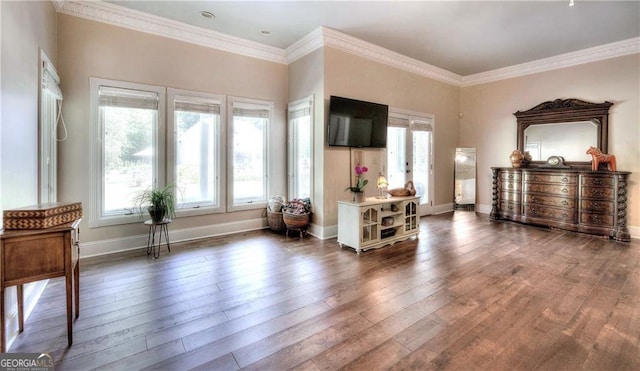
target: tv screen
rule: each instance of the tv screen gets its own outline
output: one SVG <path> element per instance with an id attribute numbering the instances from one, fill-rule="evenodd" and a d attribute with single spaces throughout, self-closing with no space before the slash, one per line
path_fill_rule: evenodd
<path id="1" fill-rule="evenodd" d="M 330 96 L 330 102 L 328 132 L 328 143 L 330 146 L 363 147 L 386 148 L 387 134 L 388 106 L 381 104 L 368 102 L 335 96 Z"/>

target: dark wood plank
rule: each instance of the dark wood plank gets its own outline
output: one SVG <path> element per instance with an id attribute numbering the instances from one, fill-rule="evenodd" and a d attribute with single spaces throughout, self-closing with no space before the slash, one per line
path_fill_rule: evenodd
<path id="1" fill-rule="evenodd" d="M 549 369 L 640 370 L 640 240 L 620 243 L 597 237 L 503 222 L 491 222 L 486 215 L 460 211 L 421 219 L 420 238 L 357 255 L 351 249 L 338 247 L 335 239 L 321 241 L 309 236 L 299 240 L 263 230 L 173 244 L 171 253 L 163 252 L 159 259 L 148 258 L 144 249 L 81 260 L 81 314 L 74 324 L 74 346 L 67 347 L 64 280 L 53 279 L 9 352 L 49 352 L 60 370 L 95 369 L 117 370 L 128 369 L 264 370 L 387 369 Z"/>

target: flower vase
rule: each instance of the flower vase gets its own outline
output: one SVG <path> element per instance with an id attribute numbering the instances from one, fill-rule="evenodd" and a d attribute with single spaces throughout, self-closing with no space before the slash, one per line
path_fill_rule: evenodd
<path id="1" fill-rule="evenodd" d="M 364 193 L 363 191 L 361 192 L 353 192 L 353 201 L 357 203 L 361 203 L 363 202 L 365 197 L 364 198 Z"/>

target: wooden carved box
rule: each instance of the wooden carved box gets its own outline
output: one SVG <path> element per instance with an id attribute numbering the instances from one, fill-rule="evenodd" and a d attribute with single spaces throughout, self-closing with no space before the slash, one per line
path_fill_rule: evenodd
<path id="1" fill-rule="evenodd" d="M 83 213 L 81 202 L 56 202 L 54 203 L 43 203 L 25 207 L 3 211 L 3 225 L 4 229 L 9 230 L 39 229 L 45 229 L 69 223 L 81 218 Z"/>

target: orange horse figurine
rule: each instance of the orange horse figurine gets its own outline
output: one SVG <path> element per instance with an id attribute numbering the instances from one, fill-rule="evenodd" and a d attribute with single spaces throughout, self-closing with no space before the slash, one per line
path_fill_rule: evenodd
<path id="1" fill-rule="evenodd" d="M 616 160 L 614 155 L 607 154 L 603 154 L 597 147 L 590 146 L 586 153 L 592 155 L 592 170 L 597 171 L 599 167 L 600 163 L 606 163 L 609 171 L 616 171 Z"/>

